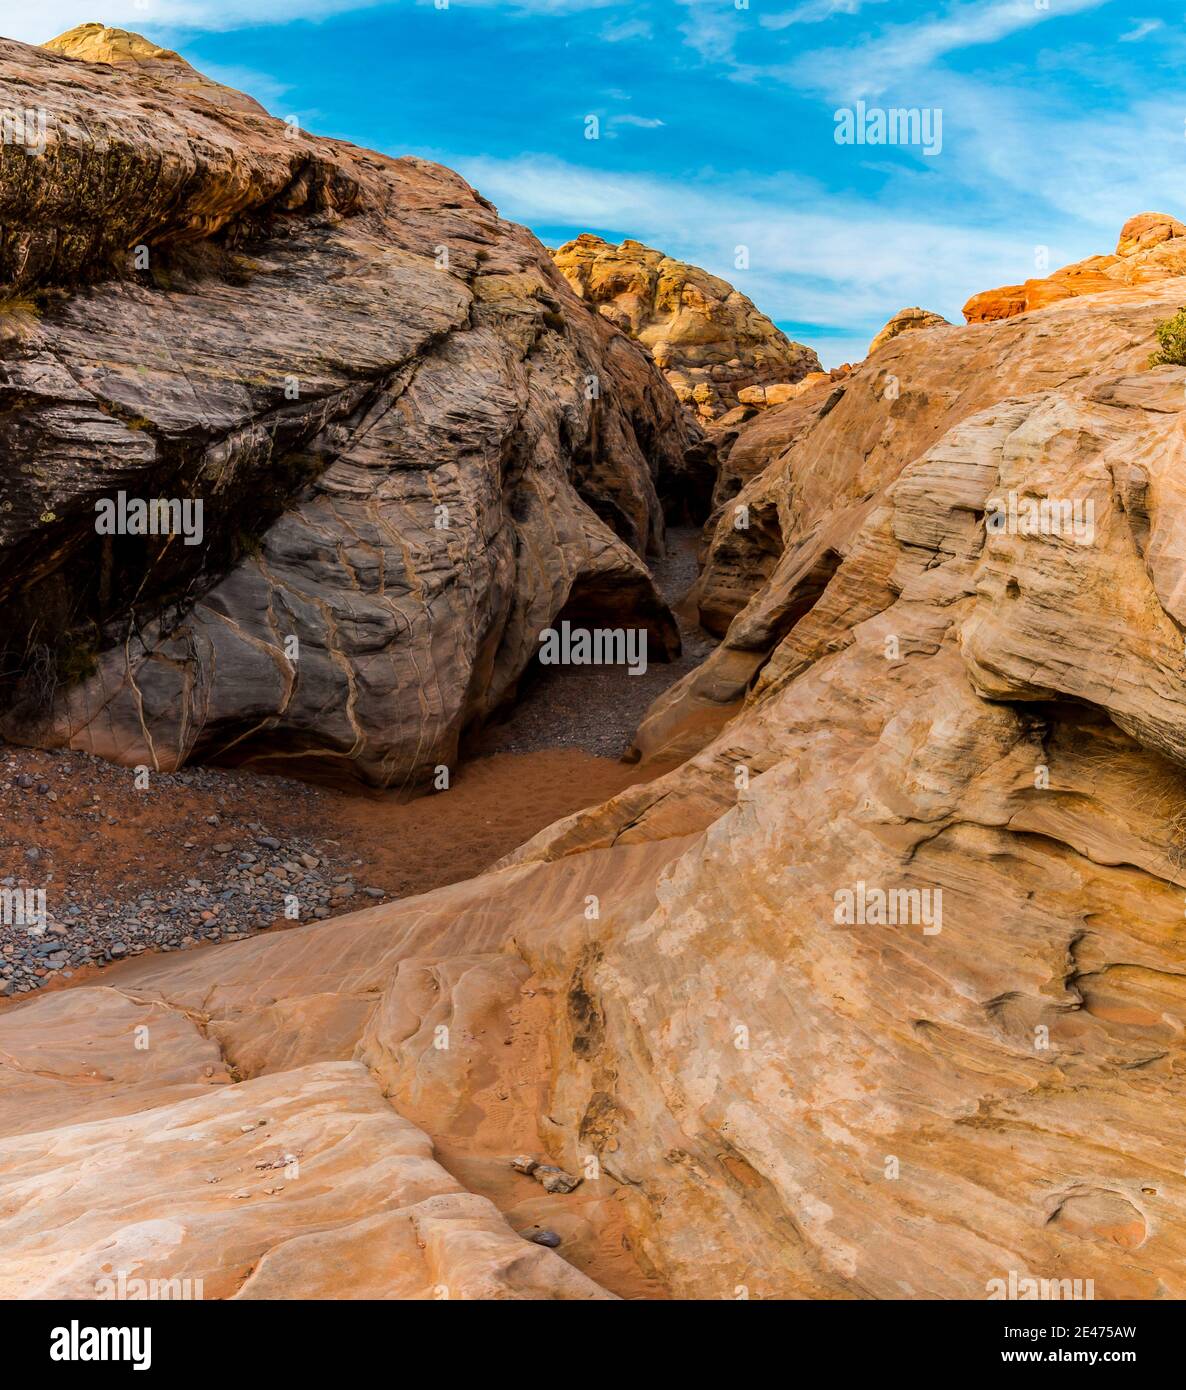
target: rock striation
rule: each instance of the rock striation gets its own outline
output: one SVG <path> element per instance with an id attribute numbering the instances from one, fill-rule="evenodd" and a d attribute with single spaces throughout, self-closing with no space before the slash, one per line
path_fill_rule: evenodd
<path id="1" fill-rule="evenodd" d="M 646 347 L 682 401 L 701 423 L 710 423 L 738 405 L 741 391 L 770 384 L 788 386 L 821 369 L 815 351 L 789 339 L 743 294 L 720 278 L 628 238 L 617 246 L 586 232 L 553 253 L 555 261 L 572 288 L 604 317 Z"/>
<path id="2" fill-rule="evenodd" d="M 665 509 L 682 506 L 698 432 L 645 352 L 575 298 L 544 248 L 450 171 L 415 158 L 391 159 L 307 134 L 212 91 L 179 60 L 132 35 L 85 26 L 42 50 L 0 42 L 0 98 L 6 106 L 46 112 L 45 148 L 6 151 L 0 182 L 0 447 L 12 462 L 0 484 L 0 597 L 9 616 L 2 670 L 28 673 L 4 692 L 3 731 L 12 739 L 78 748 L 128 764 L 168 770 L 192 759 L 238 760 L 412 788 L 455 762 L 460 738 L 507 702 L 536 656 L 538 633 L 563 615 L 645 628 L 653 660 L 675 654 L 679 635 L 644 561 L 663 547 Z M 95 506 L 133 501 L 202 509 L 202 534 L 98 534 Z"/>
<path id="3" fill-rule="evenodd" d="M 679 765 L 546 830 L 480 878 L 332 920 L 178 956 L 141 956 L 74 987 L 0 1007 L 0 1290 L 12 1295 L 90 1297 L 118 1269 L 142 1280 L 201 1280 L 206 1297 L 983 1299 L 1022 1278 L 1078 1282 L 1097 1299 L 1186 1297 L 1186 997 L 1180 960 L 1186 871 L 1186 367 L 1147 367 L 1157 325 L 1183 303 L 1186 275 L 1138 276 L 979 324 L 898 334 L 841 380 L 826 380 L 736 426 L 725 463 L 738 490 L 718 504 L 699 593 L 700 611 L 726 633 L 720 647 L 657 706 L 638 735 L 639 755 Z M 513 318 L 537 351 L 582 364 L 580 327 L 553 345 L 515 294 Z M 439 172 L 394 171 L 402 201 L 439 215 Z M 446 385 L 406 402 L 411 429 L 466 388 L 431 356 Z M 21 414 L 41 431 L 56 417 L 88 439 L 65 393 L 54 409 L 29 395 Z M 382 407 L 349 432 L 355 469 L 393 421 Z M 429 335 L 460 350 L 491 325 L 474 300 L 472 326 Z M 605 324 L 593 341 L 637 364 L 637 351 Z M 464 186 L 452 184 L 456 216 L 482 220 Z M 453 285 L 420 311 L 446 319 Z M 363 236 L 344 215 L 326 237 Z"/>
<path id="4" fill-rule="evenodd" d="M 183 98 L 196 97 L 224 109 L 262 114 L 266 111 L 257 101 L 243 93 L 212 80 L 196 70 L 175 51 L 160 47 L 136 33 L 93 22 L 77 26 L 43 45 L 44 50 L 88 62 L 133 70 L 173 89 Z"/>

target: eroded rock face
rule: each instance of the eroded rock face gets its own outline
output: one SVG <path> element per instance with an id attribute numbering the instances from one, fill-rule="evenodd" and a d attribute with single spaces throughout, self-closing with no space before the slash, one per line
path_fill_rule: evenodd
<path id="1" fill-rule="evenodd" d="M 459 737 L 508 699 L 537 650 L 537 634 L 566 611 L 647 629 L 654 659 L 674 653 L 679 635 L 642 558 L 662 549 L 665 505 L 677 506 L 697 432 L 644 352 L 578 303 L 542 246 L 446 169 L 301 135 L 279 122 L 174 83 L 163 106 L 156 50 L 131 36 L 113 40 L 87 29 L 63 50 L 116 60 L 114 67 L 0 43 L 0 87 L 5 105 L 47 110 L 45 152 L 7 149 L 0 171 L 0 268 L 10 295 L 0 306 L 0 445 L 12 462 L 0 484 L 0 593 L 10 616 L 5 667 L 33 673 L 8 699 L 7 736 L 80 748 L 130 764 L 169 769 L 191 758 L 240 757 L 410 787 L 455 761 Z M 202 502 L 204 537 L 96 535 L 95 502 L 120 495 Z"/>
<path id="2" fill-rule="evenodd" d="M 972 297 L 963 308 L 967 323 L 987 322 L 1010 317 L 1069 298 L 1106 292 L 1125 285 L 1140 285 L 1186 275 L 1186 226 L 1166 214 L 1142 213 L 1130 219 L 1121 230 L 1115 255 L 1092 257 L 1065 267 L 1048 276 L 1028 280 L 1021 284 L 985 291 Z"/>
<path id="3" fill-rule="evenodd" d="M 905 332 L 934 327 L 949 326 L 947 320 L 937 313 L 915 306 L 901 309 L 892 317 L 872 340 L 869 349 L 869 355 L 873 354 L 883 345 Z"/>
<path id="4" fill-rule="evenodd" d="M 1144 366 L 1155 343 L 1155 326 L 1178 309 L 1183 280 L 1147 283 L 1056 303 L 1040 314 L 940 332 L 940 351 L 933 332 L 901 334 L 884 345 L 843 380 L 823 384 L 741 426 L 724 455 L 704 567 L 695 592 L 701 623 L 725 639 L 704 664 L 670 689 L 650 711 L 634 741 L 643 756 L 663 760 L 692 754 L 739 709 L 755 676 L 788 630 L 810 609 L 850 548 L 860 523 L 898 473 L 964 418 L 998 401 L 1085 379 L 1100 381 Z"/>
<path id="5" fill-rule="evenodd" d="M 630 239 L 616 247 L 587 232 L 554 252 L 555 261 L 572 287 L 604 317 L 645 346 L 672 385 L 678 397 L 702 423 L 710 423 L 738 405 L 740 391 L 769 383 L 789 386 L 821 367 L 814 351 L 787 338 L 746 296 L 723 280 Z"/>
<path id="6" fill-rule="evenodd" d="M 202 1277 L 208 1297 L 294 1296 L 469 1297 L 924 1298 L 985 1298 L 1023 1278 L 1089 1282 L 1094 1298 L 1186 1297 L 1186 1055 L 1181 933 L 1186 874 L 1186 368 L 1145 368 L 1157 323 L 1182 302 L 1183 279 L 1140 280 L 984 325 L 896 336 L 843 381 L 821 383 L 737 429 L 739 490 L 719 516 L 702 593 L 715 592 L 727 640 L 639 735 L 692 753 L 675 771 L 551 827 L 483 877 L 339 919 L 178 956 L 136 958 L 89 986 L 0 1008 L 0 1288 L 19 1294 L 88 1297 L 113 1266 L 146 1278 Z M 523 1154 L 583 1179 L 574 1190 L 550 1191 L 511 1163 Z M 139 1023 L 162 1036 L 135 1071 L 126 1056 Z M 155 1162 L 132 1195 L 121 1175 L 150 1146 Z M 742 504 L 763 524 L 758 538 L 727 514 Z M 559 1254 L 533 1243 L 531 1231 L 556 1233 Z"/>

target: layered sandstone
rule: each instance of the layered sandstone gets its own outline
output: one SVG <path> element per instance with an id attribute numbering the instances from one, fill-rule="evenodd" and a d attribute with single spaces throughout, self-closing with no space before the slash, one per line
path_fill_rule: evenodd
<path id="1" fill-rule="evenodd" d="M 789 386 L 821 367 L 814 351 L 787 338 L 744 294 L 722 279 L 628 238 L 617 246 L 585 232 L 553 253 L 556 263 L 573 289 L 604 317 L 646 347 L 675 390 L 677 396 L 702 423 L 710 423 L 738 405 L 741 391 L 770 384 Z"/>
<path id="2" fill-rule="evenodd" d="M 966 302 L 963 312 L 968 323 L 990 322 L 1053 304 L 1065 299 L 1110 291 L 1120 286 L 1153 283 L 1186 275 L 1186 227 L 1176 219 L 1160 213 L 1142 213 L 1130 219 L 1121 230 L 1114 255 L 1097 256 L 1066 266 L 1048 276 L 979 293 Z"/>
<path id="3" fill-rule="evenodd" d="M 736 428 L 725 465 L 738 490 L 718 504 L 699 603 L 726 634 L 720 650 L 661 703 L 639 735 L 640 753 L 682 757 L 676 770 L 555 825 L 482 877 L 320 924 L 178 956 L 137 958 L 86 984 L 0 1010 L 0 1289 L 25 1296 L 89 1296 L 117 1268 L 139 1279 L 201 1278 L 208 1297 L 791 1298 L 980 1299 L 1009 1276 L 1091 1281 L 1096 1299 L 1186 1297 L 1186 994 L 1180 982 L 1186 811 L 1186 368 L 1146 366 L 1158 324 L 1181 305 L 1186 276 L 1134 278 L 986 324 L 899 333 L 843 380 L 821 382 Z M 520 1153 L 544 1157 L 583 1180 L 573 1192 L 549 1193 L 510 1163 Z M 561 1240 L 556 1254 L 529 1239 L 545 1227 Z"/>
<path id="4" fill-rule="evenodd" d="M 901 309 L 887 322 L 870 343 L 869 355 L 873 354 L 883 345 L 891 341 L 902 333 L 935 327 L 949 326 L 947 320 L 937 313 L 915 306 Z"/>
<path id="5" fill-rule="evenodd" d="M 192 759 L 231 758 L 414 787 L 456 761 L 459 738 L 509 701 L 537 651 L 539 633 L 563 615 L 646 628 L 652 660 L 675 654 L 679 635 L 644 561 L 663 547 L 664 510 L 683 506 L 697 431 L 644 351 L 577 301 L 543 247 L 450 171 L 414 158 L 392 159 L 304 134 L 247 107 L 216 102 L 149 43 L 88 28 L 58 42 L 65 55 L 0 43 L 0 98 L 7 107 L 48 111 L 46 151 L 9 150 L 0 171 L 0 445 L 15 462 L 0 481 L 0 597 L 7 611 L 4 671 L 29 674 L 5 693 L 7 735 L 165 770 Z M 202 503 L 203 536 L 96 535 L 95 503 L 121 496 Z"/>
<path id="6" fill-rule="evenodd" d="M 252 98 L 234 89 L 213 81 L 195 69 L 176 52 L 159 46 L 135 33 L 92 22 L 77 26 L 42 46 L 48 51 L 92 63 L 132 69 L 139 75 L 147 77 L 187 99 L 197 97 L 225 109 L 265 114 L 264 108 Z"/>

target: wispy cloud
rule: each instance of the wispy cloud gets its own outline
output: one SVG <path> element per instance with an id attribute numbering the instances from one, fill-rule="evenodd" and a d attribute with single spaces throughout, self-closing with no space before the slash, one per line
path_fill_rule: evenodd
<path id="1" fill-rule="evenodd" d="M 375 9 L 390 4 L 392 0 L 104 0 L 100 6 L 93 0 L 38 0 L 38 4 L 19 5 L 11 0 L 0 15 L 0 35 L 29 43 L 39 44 L 82 23 L 94 21 L 99 8 L 103 23 L 153 35 L 175 31 L 224 31 L 240 28 L 286 24 L 296 20 L 318 20 Z M 562 14 L 609 8 L 622 0 L 457 0 L 468 8 L 500 8 L 522 14 Z"/>
<path id="2" fill-rule="evenodd" d="M 636 41 L 650 41 L 654 32 L 652 22 L 643 18 L 632 18 L 627 20 L 607 23 L 600 31 L 600 36 L 603 41 L 613 43 Z"/>
<path id="3" fill-rule="evenodd" d="M 800 55 L 781 74 L 805 89 L 821 91 L 837 98 L 878 95 L 913 75 L 926 72 L 948 55 L 968 48 L 996 43 L 1016 32 L 1100 6 L 1107 0 L 1061 0 L 1047 8 L 1039 8 L 1031 0 L 991 0 L 987 3 L 954 5 L 941 15 L 906 24 L 891 25 L 853 45 L 811 51 Z"/>
<path id="4" fill-rule="evenodd" d="M 628 113 L 613 116 L 609 118 L 608 124 L 612 126 L 624 125 L 647 129 L 663 127 L 666 123 L 658 118 L 649 118 Z"/>
<path id="5" fill-rule="evenodd" d="M 859 12 L 865 3 L 884 3 L 884 0 L 804 0 L 799 4 L 781 13 L 759 16 L 759 22 L 762 27 L 776 31 L 782 30 L 797 24 L 819 24 L 841 15 L 853 15 Z"/>
<path id="6" fill-rule="evenodd" d="M 1130 31 L 1119 36 L 1121 42 L 1136 42 L 1141 40 L 1153 33 L 1164 28 L 1164 22 L 1159 19 L 1149 19 L 1137 22 Z"/>
<path id="7" fill-rule="evenodd" d="M 378 5 L 384 0 L 105 0 L 100 7 L 91 0 L 39 0 L 38 5 L 14 6 L 0 18 L 0 33 L 27 43 L 41 43 L 83 23 L 94 21 L 101 7 L 102 23 L 152 35 L 173 30 L 222 30 L 253 25 L 283 24 L 296 19 L 318 19 Z"/>
<path id="8" fill-rule="evenodd" d="M 282 109 L 286 96 L 291 90 L 291 85 L 268 74 L 248 67 L 203 62 L 200 69 L 205 76 L 224 85 L 249 94 L 271 112 L 276 113 Z M 312 117 L 312 112 L 301 112 L 306 121 Z"/>
<path id="9" fill-rule="evenodd" d="M 637 237 L 732 281 L 779 322 L 830 325 L 845 357 L 868 340 L 899 307 L 918 302 L 957 319 L 964 300 L 977 290 L 1025 276 L 1032 253 L 1027 241 L 1013 233 L 955 227 L 940 216 L 891 212 L 848 199 L 824 198 L 813 204 L 755 196 L 744 180 L 697 185 L 639 174 L 590 170 L 547 157 L 529 156 L 505 160 L 483 157 L 453 160 L 456 167 L 498 205 L 503 215 L 566 236 L 591 227 Z M 749 270 L 737 271 L 734 262 L 739 245 L 748 249 Z"/>

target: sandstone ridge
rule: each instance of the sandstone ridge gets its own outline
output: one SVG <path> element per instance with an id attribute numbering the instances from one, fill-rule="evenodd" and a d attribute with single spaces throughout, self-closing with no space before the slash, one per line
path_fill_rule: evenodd
<path id="1" fill-rule="evenodd" d="M 1186 226 L 1172 216 L 1156 213 L 1142 213 L 1130 219 L 1122 228 L 1114 255 L 1097 256 L 1066 266 L 1048 276 L 1027 280 L 1022 284 L 1001 287 L 974 295 L 963 308 L 967 323 L 987 322 L 1009 317 L 1070 298 L 1101 293 L 1127 286 L 1138 286 L 1181 277 L 1186 271 Z"/>
<path id="2" fill-rule="evenodd" d="M 981 322 L 898 333 L 842 379 L 824 378 L 730 430 L 696 603 L 722 645 L 656 705 L 637 737 L 639 757 L 679 766 L 552 826 L 481 877 L 333 920 L 182 955 L 137 958 L 66 990 L 0 1006 L 0 1289 L 24 1297 L 90 1297 L 116 1267 L 143 1279 L 200 1279 L 208 1297 L 978 1299 L 1011 1277 L 1090 1280 L 1097 1299 L 1186 1297 L 1186 996 L 1181 960 L 1186 864 L 1186 367 L 1147 367 L 1157 324 L 1178 310 L 1186 285 L 1157 227 L 1130 223 L 1122 240 L 1159 269 Z M 419 550 L 429 502 L 445 495 L 476 516 L 449 593 L 493 550 L 512 595 L 504 613 L 556 611 L 578 581 L 648 590 L 641 559 L 593 504 L 642 545 L 662 524 L 641 439 L 664 410 L 667 431 L 685 428 L 667 386 L 631 342 L 572 298 L 535 244 L 444 171 L 318 144 L 282 170 L 255 116 L 220 115 L 294 209 L 253 242 L 251 315 L 299 353 L 309 328 L 293 303 L 303 270 L 342 272 L 319 306 L 321 411 L 291 420 L 317 483 L 206 598 L 208 631 L 229 642 L 247 631 L 241 616 L 303 601 L 311 565 L 341 587 L 307 600 L 348 632 L 334 658 L 349 665 L 374 634 L 360 631 L 398 572 L 403 616 L 452 633 L 477 619 L 434 607 Z M 101 451 L 69 479 L 89 501 L 101 477 L 131 476 L 179 437 L 205 465 L 258 477 L 285 410 L 269 366 L 258 382 L 225 384 L 176 323 L 236 331 L 238 291 L 199 275 L 180 290 L 99 279 L 19 324 L 4 357 L 7 429 Z M 152 343 L 165 293 L 173 325 L 144 382 L 104 337 L 106 376 L 66 380 L 54 363 L 113 321 Z M 423 247 L 443 223 L 478 237 L 487 261 L 430 272 Z M 400 342 L 358 340 L 358 303 L 398 303 Z M 211 463 L 189 394 L 242 425 Z M 594 430 L 576 382 L 585 369 L 613 373 Z M 522 1170 L 522 1155 L 581 1180 L 551 1191 Z M 65 239 L 61 256 L 93 267 L 97 243 Z M 144 660 L 124 652 L 139 699 L 153 695 Z M 2 72 L 49 59 L 6 44 Z M 116 74 L 102 88 L 135 108 L 134 80 Z M 562 554 L 520 574 L 521 552 Z M 62 479 L 40 506 L 69 511 Z M 659 481 L 677 478 L 683 454 L 660 460 Z M 521 487 L 506 523 L 496 489 Z M 2 522 L 42 536 L 28 510 Z M 262 678 L 258 717 L 275 716 Z"/>
<path id="3" fill-rule="evenodd" d="M 592 234 L 584 233 L 554 252 L 555 261 L 572 287 L 604 317 L 645 346 L 684 403 L 702 423 L 710 423 L 738 405 L 738 393 L 748 387 L 795 382 L 821 367 L 814 351 L 787 338 L 746 296 L 722 279 L 628 238 L 617 247 Z"/>

